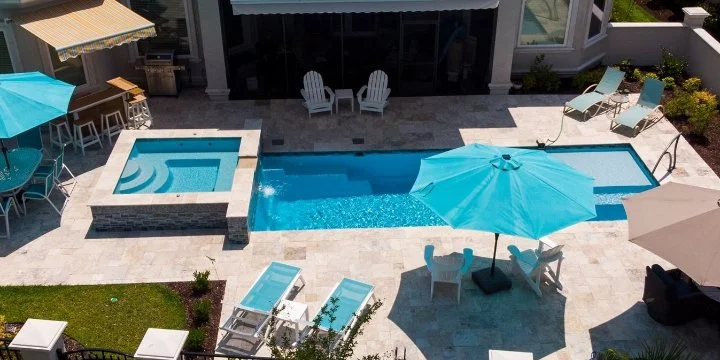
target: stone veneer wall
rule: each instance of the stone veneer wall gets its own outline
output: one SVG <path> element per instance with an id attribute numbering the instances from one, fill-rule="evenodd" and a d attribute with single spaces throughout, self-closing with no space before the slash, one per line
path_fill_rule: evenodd
<path id="1" fill-rule="evenodd" d="M 247 217 L 227 217 L 228 240 L 235 243 L 246 244 L 249 242 L 249 238 L 248 225 Z"/>
<path id="2" fill-rule="evenodd" d="M 229 223 L 226 217 L 227 203 L 219 204 L 187 204 L 165 205 L 139 205 L 117 206 L 92 206 L 91 210 L 93 217 L 93 226 L 96 231 L 126 231 L 205 229 L 224 229 L 229 227 Z M 245 226 L 245 237 L 247 237 L 247 226 Z"/>

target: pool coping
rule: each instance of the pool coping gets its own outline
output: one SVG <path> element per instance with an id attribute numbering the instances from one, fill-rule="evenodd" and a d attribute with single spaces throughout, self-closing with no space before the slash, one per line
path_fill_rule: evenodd
<path id="1" fill-rule="evenodd" d="M 227 204 L 227 218 L 244 218 L 248 216 L 254 176 L 256 168 L 258 155 L 260 151 L 261 129 L 261 120 L 252 120 L 253 128 L 242 130 L 199 129 L 147 130 L 126 130 L 120 134 L 95 186 L 88 204 L 91 207 L 104 207 L 153 206 L 159 207 L 185 204 L 198 205 Z M 136 194 L 114 194 L 115 188 L 129 156 L 137 139 L 160 138 L 241 138 L 240 147 L 238 153 L 238 163 L 235 169 L 231 190 L 222 192 L 190 193 Z"/>

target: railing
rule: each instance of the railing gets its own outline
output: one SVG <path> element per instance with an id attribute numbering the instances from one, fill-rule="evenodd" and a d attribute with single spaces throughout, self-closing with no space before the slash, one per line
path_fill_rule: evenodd
<path id="1" fill-rule="evenodd" d="M 274 358 L 268 357 L 259 357 L 247 355 L 231 355 L 214 353 L 210 353 L 192 352 L 182 351 L 180 354 L 180 360 L 212 360 L 218 358 L 223 358 L 233 360 L 275 360 Z"/>
<path id="2" fill-rule="evenodd" d="M 134 360 L 134 356 L 119 351 L 107 349 L 97 349 L 89 348 L 91 349 L 86 349 L 63 352 L 59 349 L 57 351 L 58 359 L 63 360 Z"/>
<path id="3" fill-rule="evenodd" d="M 677 155 L 677 151 L 679 140 L 682 134 L 677 134 L 673 139 L 668 145 L 658 159 L 655 165 L 652 170 L 652 175 L 659 165 L 664 156 L 667 155 L 669 156 L 669 163 L 667 172 L 670 173 L 674 170 L 676 166 Z M 674 145 L 672 153 L 668 150 Z"/>
<path id="4" fill-rule="evenodd" d="M 19 351 L 10 349 L 8 347 L 12 340 L 10 339 L 0 339 L 0 360 L 21 360 L 22 357 Z"/>

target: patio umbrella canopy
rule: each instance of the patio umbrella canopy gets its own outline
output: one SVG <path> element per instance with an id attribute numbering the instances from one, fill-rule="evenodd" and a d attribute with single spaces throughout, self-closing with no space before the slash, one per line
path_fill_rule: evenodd
<path id="1" fill-rule="evenodd" d="M 466 146 L 439 154 L 422 160 L 418 176 L 410 193 L 432 209 L 453 228 L 487 231 L 495 233 L 495 247 L 492 266 L 473 277 L 485 278 L 478 283 L 486 293 L 509 288 L 511 284 L 504 274 L 495 268 L 495 259 L 499 234 L 511 235 L 537 239 L 569 226 L 596 217 L 593 189 L 593 178 L 581 173 L 543 151 L 471 144 Z"/>
<path id="2" fill-rule="evenodd" d="M 39 72 L 31 72 L 27 73 L 0 74 L 0 140 L 10 138 L 66 114 L 69 102 L 75 87 L 62 81 L 51 78 Z M 7 150 L 2 143 L 2 150 L 5 157 L 6 165 L 9 166 L 6 154 Z"/>
<path id="3" fill-rule="evenodd" d="M 700 285 L 707 286 L 720 286 L 720 191 L 671 182 L 656 188 L 622 200 L 628 216 L 629 232 L 629 240 L 634 243 L 654 253 L 678 267 Z"/>

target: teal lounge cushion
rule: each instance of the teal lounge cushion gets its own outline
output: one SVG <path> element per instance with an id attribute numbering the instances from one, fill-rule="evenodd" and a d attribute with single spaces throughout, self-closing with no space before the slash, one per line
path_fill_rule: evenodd
<path id="1" fill-rule="evenodd" d="M 604 97 L 603 95 L 596 92 L 588 92 L 590 93 L 583 94 L 576 97 L 570 101 L 566 103 L 566 107 L 567 106 L 584 113 L 591 107 L 599 102 L 603 101 Z"/>
<path id="2" fill-rule="evenodd" d="M 615 120 L 616 123 L 632 128 L 635 128 L 638 124 L 641 121 L 653 112 L 653 109 L 645 107 L 638 105 L 636 105 L 631 107 L 627 110 L 621 113 Z"/>

